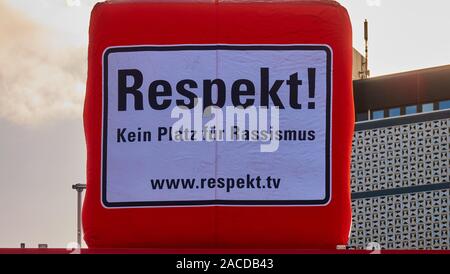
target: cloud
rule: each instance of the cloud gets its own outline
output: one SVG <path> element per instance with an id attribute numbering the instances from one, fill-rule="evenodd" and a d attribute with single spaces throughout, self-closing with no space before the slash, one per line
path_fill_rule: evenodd
<path id="1" fill-rule="evenodd" d="M 86 49 L 76 48 L 63 45 L 60 40 L 64 40 L 64 35 L 57 35 L 48 29 L 37 24 L 18 11 L 12 8 L 2 0 L 0 0 L 0 53 L 0 118 L 18 124 L 29 126 L 37 125 L 51 121 L 76 118 L 81 117 L 85 86 L 86 68 Z"/>

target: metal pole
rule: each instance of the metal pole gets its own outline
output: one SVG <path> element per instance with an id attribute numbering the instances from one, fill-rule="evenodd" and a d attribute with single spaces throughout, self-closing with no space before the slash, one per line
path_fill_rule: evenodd
<path id="1" fill-rule="evenodd" d="M 364 79 L 366 79 L 370 77 L 369 64 L 369 44 L 368 46 L 369 40 L 369 23 L 367 19 L 366 19 L 364 23 L 364 31 L 365 49 L 365 55 L 364 74 Z"/>
<path id="2" fill-rule="evenodd" d="M 77 197 L 78 195 L 77 204 L 77 242 L 80 248 L 81 248 L 81 235 L 82 237 L 81 228 L 81 193 L 82 195 L 81 191 L 77 191 Z"/>
<path id="3" fill-rule="evenodd" d="M 86 185 L 84 184 L 74 184 L 76 185 L 72 185 L 72 189 L 76 190 L 77 192 L 77 241 L 79 248 L 81 248 L 82 242 L 82 235 L 81 220 L 82 200 L 82 193 L 85 188 L 86 190 Z"/>

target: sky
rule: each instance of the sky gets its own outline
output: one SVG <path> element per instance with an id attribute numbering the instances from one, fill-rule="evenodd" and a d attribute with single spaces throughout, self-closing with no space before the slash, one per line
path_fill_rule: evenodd
<path id="1" fill-rule="evenodd" d="M 92 0 L 0 0 L 0 205 L 0 247 L 18 247 L 22 241 L 29 247 L 36 247 L 40 243 L 47 243 L 51 247 L 65 247 L 76 239 L 76 195 L 70 185 L 85 182 L 85 146 L 82 122 L 82 111 L 85 89 L 89 13 L 96 1 Z M 374 76 L 450 64 L 450 36 L 446 33 L 450 27 L 450 0 L 340 0 L 339 2 L 348 9 L 354 28 L 354 47 L 362 53 L 364 48 L 363 33 L 363 21 L 368 18 L 370 25 L 370 68 Z"/>

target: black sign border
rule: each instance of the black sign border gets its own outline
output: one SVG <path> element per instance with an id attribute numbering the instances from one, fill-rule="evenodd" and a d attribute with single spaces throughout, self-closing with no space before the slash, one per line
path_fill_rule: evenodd
<path id="1" fill-rule="evenodd" d="M 331 48 L 325 45 L 179 45 L 169 46 L 133 46 L 113 47 L 106 49 L 103 55 L 103 118 L 102 153 L 101 180 L 101 199 L 102 203 L 105 208 L 127 208 L 150 207 L 168 207 L 191 206 L 326 206 L 331 200 L 331 115 L 332 77 L 332 52 Z M 185 51 L 188 50 L 221 50 L 244 51 L 266 50 L 269 51 L 282 50 L 323 51 L 327 54 L 326 113 L 326 151 L 325 198 L 322 200 L 208 200 L 186 201 L 148 201 L 126 202 L 108 202 L 107 199 L 107 139 L 108 115 L 108 57 L 110 53 L 125 52 L 156 51 Z"/>

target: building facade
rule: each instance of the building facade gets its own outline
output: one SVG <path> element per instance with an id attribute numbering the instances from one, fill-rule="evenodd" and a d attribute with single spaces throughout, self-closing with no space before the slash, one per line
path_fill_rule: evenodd
<path id="1" fill-rule="evenodd" d="M 349 244 L 351 248 L 363 249 L 370 245 L 379 245 L 384 249 L 450 249 L 450 202 L 450 66 L 442 67 L 375 78 L 354 81 L 355 104 L 357 119 L 353 147 L 351 174 L 353 217 L 352 232 Z"/>
<path id="2" fill-rule="evenodd" d="M 353 80 L 357 80 L 362 79 L 364 68 L 363 64 L 364 66 L 365 59 L 363 55 L 360 52 L 353 48 L 353 59 L 352 68 L 353 68 L 352 72 L 352 76 Z"/>

